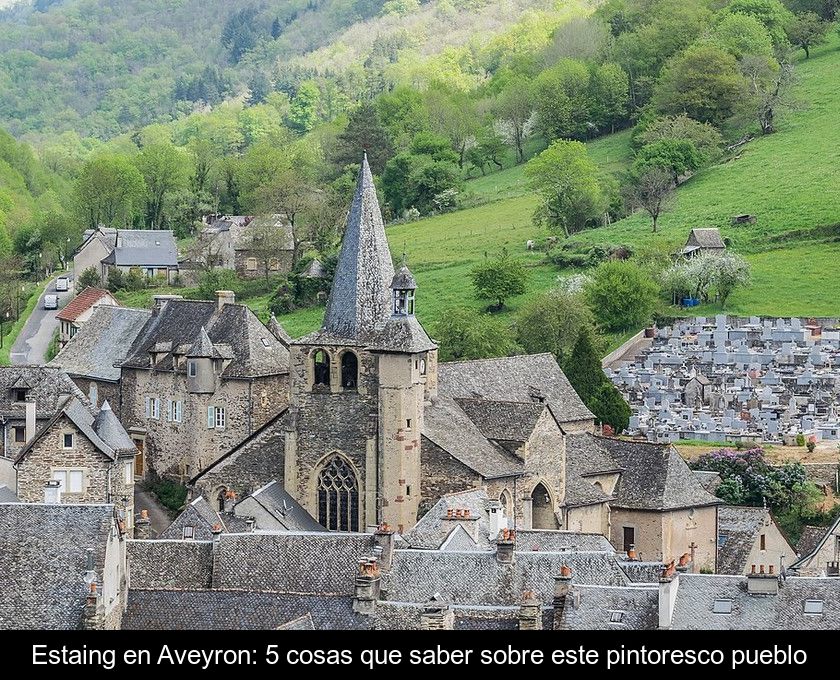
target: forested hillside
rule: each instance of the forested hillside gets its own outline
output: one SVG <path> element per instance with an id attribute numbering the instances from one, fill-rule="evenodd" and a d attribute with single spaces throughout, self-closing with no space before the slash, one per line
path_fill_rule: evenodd
<path id="1" fill-rule="evenodd" d="M 421 4 L 418 0 L 126 0 L 35 0 L 18 4 L 0 14 L 0 91 L 0 124 L 17 136 L 72 131 L 82 137 L 108 138 L 154 122 L 164 122 L 195 110 L 205 110 L 227 99 L 241 97 L 260 102 L 273 90 L 294 98 L 302 82 L 316 86 L 328 110 L 325 117 L 332 119 L 361 99 L 377 95 L 395 83 L 419 77 L 418 64 L 439 54 L 439 73 L 447 79 L 484 49 L 488 60 L 532 48 L 534 34 L 545 40 L 562 19 L 584 12 L 584 0 L 446 0 Z M 466 64 L 473 80 L 480 79 L 484 65 Z M 508 37 L 496 39 L 518 22 L 524 23 Z"/>

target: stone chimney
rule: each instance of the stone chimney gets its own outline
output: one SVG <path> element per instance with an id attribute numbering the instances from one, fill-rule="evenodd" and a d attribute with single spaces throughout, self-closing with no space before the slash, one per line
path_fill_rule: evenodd
<path id="1" fill-rule="evenodd" d="M 395 542 L 395 533 L 388 523 L 384 523 L 376 529 L 373 535 L 374 547 L 380 549 L 380 553 L 378 562 L 382 571 L 389 571 L 391 567 Z"/>
<path id="2" fill-rule="evenodd" d="M 140 513 L 139 517 L 135 518 L 134 535 L 134 539 L 147 540 L 151 539 L 151 523 L 149 518 L 147 509 L 143 509 Z"/>
<path id="3" fill-rule="evenodd" d="M 32 440 L 36 431 L 37 423 L 36 401 L 30 397 L 25 400 L 25 439 L 27 443 Z"/>
<path id="4" fill-rule="evenodd" d="M 488 530 L 489 532 L 489 539 L 492 541 L 496 539 L 500 531 L 504 528 L 506 528 L 506 522 L 500 501 L 496 500 L 491 500 L 487 502 L 487 507 L 489 522 Z"/>
<path id="5" fill-rule="evenodd" d="M 518 617 L 520 630 L 542 630 L 542 610 L 541 603 L 534 591 L 523 591 L 522 600 L 519 608 Z"/>
<path id="6" fill-rule="evenodd" d="M 94 582 L 89 584 L 89 591 L 86 597 L 83 613 L 82 629 L 86 630 L 100 630 L 104 629 L 104 605 L 101 598 L 98 593 L 97 584 Z"/>
<path id="7" fill-rule="evenodd" d="M 454 627 L 454 615 L 450 607 L 442 598 L 439 593 L 435 593 L 424 606 L 420 616 L 420 630 L 452 630 Z"/>
<path id="8" fill-rule="evenodd" d="M 218 589 L 221 585 L 221 570 L 219 566 L 221 547 L 221 538 L 223 531 L 222 525 L 218 523 L 212 526 L 211 531 L 212 536 L 211 559 L 211 589 Z"/>
<path id="9" fill-rule="evenodd" d="M 245 519 L 246 532 L 250 533 L 254 532 L 256 521 L 254 517 L 249 517 Z"/>
<path id="10" fill-rule="evenodd" d="M 233 514 L 234 510 L 234 506 L 236 502 L 236 493 L 232 490 L 227 490 L 225 493 L 223 505 L 223 511 L 228 514 Z"/>
<path id="11" fill-rule="evenodd" d="M 679 573 L 676 569 L 674 560 L 673 560 L 665 566 L 660 575 L 658 600 L 659 618 L 659 629 L 669 629 L 673 616 L 679 584 Z"/>
<path id="12" fill-rule="evenodd" d="M 380 592 L 381 576 L 378 562 L 373 558 L 367 558 L 360 561 L 358 571 L 355 578 L 353 604 L 353 611 L 365 615 L 372 615 L 375 611 Z"/>
<path id="13" fill-rule="evenodd" d="M 44 504 L 61 504 L 61 483 L 57 480 L 48 480 L 44 486 Z"/>
<path id="14" fill-rule="evenodd" d="M 749 595 L 758 596 L 774 596 L 778 595 L 780 586 L 779 577 L 775 572 L 775 566 L 771 564 L 766 567 L 763 564 L 758 566 L 757 572 L 757 565 L 753 564 L 751 567 L 751 571 L 747 576 L 747 591 Z"/>
<path id="15" fill-rule="evenodd" d="M 235 293 L 234 291 L 226 290 L 218 290 L 215 291 L 217 303 L 217 310 L 221 311 L 223 307 L 227 304 L 234 304 L 236 300 Z"/>
<path id="16" fill-rule="evenodd" d="M 499 563 L 510 564 L 514 563 L 515 549 L 515 530 L 503 529 L 496 542 L 496 558 Z"/>
<path id="17" fill-rule="evenodd" d="M 562 628 L 562 618 L 568 596 L 570 591 L 570 587 L 572 580 L 572 569 L 566 565 L 561 565 L 560 574 L 554 577 L 553 614 L 553 627 L 556 631 Z"/>

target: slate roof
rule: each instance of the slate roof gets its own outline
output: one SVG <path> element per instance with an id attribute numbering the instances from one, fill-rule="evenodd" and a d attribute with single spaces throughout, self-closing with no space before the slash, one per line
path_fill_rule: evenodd
<path id="1" fill-rule="evenodd" d="M 628 577 L 634 583 L 659 583 L 661 573 L 663 569 L 663 562 L 632 561 L 624 559 L 619 559 L 619 563 L 622 569 Z"/>
<path id="2" fill-rule="evenodd" d="M 403 262 L 395 274 L 391 282 L 390 287 L 393 290 L 415 290 L 417 286 L 416 280 L 407 265 Z"/>
<path id="3" fill-rule="evenodd" d="M 121 373 L 119 366 L 140 332 L 151 316 L 151 311 L 106 305 L 101 305 L 94 310 L 90 318 L 48 365 L 61 368 L 72 376 L 115 382 L 119 380 Z"/>
<path id="4" fill-rule="evenodd" d="M 274 313 L 272 311 L 267 327 L 278 340 L 284 345 L 288 347 L 292 340 L 291 336 L 288 333 L 278 321 Z"/>
<path id="5" fill-rule="evenodd" d="M 701 630 L 836 630 L 840 627 L 840 578 L 819 578 L 789 577 L 781 582 L 778 595 L 750 595 L 747 591 L 747 576 L 736 576 L 680 574 L 674 613 L 671 624 L 671 629 Z M 824 613 L 820 615 L 804 614 L 804 604 L 806 600 L 819 600 L 823 602 Z M 732 614 L 713 614 L 714 601 L 718 599 L 732 600 Z"/>
<path id="6" fill-rule="evenodd" d="M 692 470 L 695 477 L 701 484 L 706 491 L 714 495 L 715 491 L 722 482 L 720 474 L 714 471 Z"/>
<path id="7" fill-rule="evenodd" d="M 233 590 L 184 590 L 180 591 L 132 589 L 129 593 L 127 609 L 123 616 L 122 628 L 126 630 L 219 630 L 242 629 L 250 630 L 305 629 L 327 630 L 338 629 L 362 629 L 370 627 L 370 618 L 352 612 L 352 596 L 327 596 Z"/>
<path id="8" fill-rule="evenodd" d="M 528 440 L 542 414 L 546 409 L 545 404 L 487 400 L 483 399 L 455 399 L 456 403 L 476 425 L 484 436 L 489 439 L 504 441 L 524 442 Z"/>
<path id="9" fill-rule="evenodd" d="M 348 216 L 341 249 L 325 314 L 322 330 L 327 333 L 349 338 L 361 338 L 373 332 L 388 320 L 391 314 L 390 284 L 395 275 L 373 178 L 365 154 L 358 178 L 355 193 Z"/>
<path id="10" fill-rule="evenodd" d="M 559 423 L 571 421 L 593 419 L 592 415 L 575 392 L 552 355 L 547 353 L 480 360 L 440 363 L 438 377 L 440 394 L 455 398 L 480 398 L 501 401 L 533 403 L 543 398 Z"/>
<path id="11" fill-rule="evenodd" d="M 759 507 L 731 506 L 721 506 L 718 511 L 718 529 L 717 574 L 741 575 L 746 573 L 749 555 L 759 535 L 773 521 L 767 509 Z"/>
<path id="12" fill-rule="evenodd" d="M 81 626 L 85 599 L 88 589 L 83 579 L 87 569 L 87 549 L 93 550 L 95 568 L 100 579 L 103 573 L 108 536 L 115 524 L 113 505 L 27 504 L 0 504 L 0 571 L 5 585 L 0 589 L 0 629 L 77 629 Z"/>
<path id="13" fill-rule="evenodd" d="M 193 540 L 200 541 L 208 541 L 213 539 L 212 529 L 215 524 L 219 524 L 224 528 L 223 520 L 219 513 L 210 506 L 203 496 L 199 496 L 187 505 L 171 524 L 156 537 L 161 540 L 167 540 L 171 539 L 178 540 L 183 538 L 183 528 L 188 527 L 193 527 Z"/>
<path id="14" fill-rule="evenodd" d="M 454 399 L 440 396 L 424 409 L 423 436 L 467 466 L 485 478 L 519 475 L 524 472 L 524 465 L 522 461 L 486 439 L 472 420 L 463 412 Z"/>
<path id="15" fill-rule="evenodd" d="M 0 485 L 0 503 L 13 503 L 20 502 L 14 491 L 5 485 Z"/>
<path id="16" fill-rule="evenodd" d="M 236 511 L 242 502 L 249 499 L 258 504 L 275 519 L 278 524 L 288 531 L 327 531 L 324 527 L 317 522 L 277 481 L 272 481 L 256 491 L 248 497 L 239 501 L 233 510 L 236 515 L 244 515 Z"/>
<path id="17" fill-rule="evenodd" d="M 222 376 L 244 378 L 287 373 L 289 368 L 289 350 L 257 318 L 246 306 L 239 304 L 225 304 L 219 311 L 216 302 L 174 299 L 166 301 L 162 308 L 154 313 L 137 336 L 121 366 L 131 368 L 150 368 L 150 350 L 155 349 L 167 354 L 154 365 L 157 371 L 173 371 L 175 353 L 187 354 L 200 338 L 202 328 L 221 356 L 231 356 L 231 362 L 223 369 Z"/>
<path id="18" fill-rule="evenodd" d="M 588 475 L 606 474 L 618 472 L 622 469 L 600 444 L 598 438 L 589 433 L 567 434 L 566 441 L 566 482 L 565 505 L 569 507 L 575 507 L 603 503 L 614 498 L 595 486 L 593 481 L 586 479 Z"/>
<path id="19" fill-rule="evenodd" d="M 13 401 L 13 388 L 27 389 L 27 396 L 36 401 L 36 413 L 38 420 L 51 418 L 64 404 L 68 396 L 73 396 L 85 404 L 90 404 L 87 398 L 64 371 L 54 366 L 37 366 L 24 365 L 0 367 L 0 415 L 8 419 L 25 419 L 25 403 Z"/>
<path id="20" fill-rule="evenodd" d="M 597 552 L 614 553 L 614 549 L 605 536 L 594 533 L 582 533 L 569 531 L 547 530 L 516 530 L 516 551 L 525 551 L 561 552 L 565 551 L 578 552 Z"/>
<path id="21" fill-rule="evenodd" d="M 414 315 L 392 315 L 392 285 L 395 274 L 375 187 L 367 160 L 365 155 L 359 174 L 354 197 L 349 213 L 322 327 L 319 331 L 308 335 L 298 341 L 303 344 L 348 345 L 353 341 L 374 351 L 416 353 L 431 350 L 436 347 Z"/>
<path id="22" fill-rule="evenodd" d="M 831 529 L 830 527 L 825 527 L 806 525 L 803 529 L 802 533 L 796 547 L 797 554 L 803 557 L 812 554 L 821 543 L 823 539 Z"/>
<path id="23" fill-rule="evenodd" d="M 128 230 L 120 229 L 108 235 L 108 243 L 113 249 L 110 254 L 103 259 L 102 263 L 120 266 L 145 266 L 174 267 L 178 266 L 177 248 L 173 233 L 169 230 Z"/>
<path id="24" fill-rule="evenodd" d="M 70 321 L 74 321 L 83 313 L 89 309 L 100 300 L 104 298 L 111 298 L 111 301 L 107 304 L 118 305 L 109 291 L 100 288 L 88 287 L 72 299 L 56 316 L 57 320 Z"/>
<path id="25" fill-rule="evenodd" d="M 383 599 L 405 602 L 424 602 L 437 592 L 446 600 L 454 604 L 492 606 L 519 604 L 522 592 L 532 589 L 543 603 L 550 603 L 553 597 L 554 577 L 560 573 L 561 566 L 566 565 L 573 569 L 572 583 L 612 585 L 627 585 L 629 580 L 620 567 L 613 553 L 599 552 L 544 552 L 516 551 L 514 564 L 502 564 L 497 561 L 495 552 L 459 552 L 407 549 L 394 550 L 391 571 L 382 576 L 382 588 L 387 594 Z"/>
<path id="26" fill-rule="evenodd" d="M 826 540 L 831 536 L 836 535 L 840 535 L 840 516 L 830 527 L 824 529 L 821 535 L 815 541 L 809 552 L 799 552 L 799 557 L 795 562 L 791 564 L 791 568 L 794 568 L 798 565 L 805 562 L 821 549 Z M 809 541 L 813 539 L 809 536 Z"/>
<path id="27" fill-rule="evenodd" d="M 101 410 L 97 411 L 89 404 L 85 404 L 74 397 L 67 397 L 64 403 L 53 416 L 18 453 L 15 463 L 24 459 L 38 442 L 50 429 L 53 424 L 63 416 L 67 417 L 92 444 L 99 451 L 111 460 L 115 460 L 120 452 L 129 452 L 133 455 L 137 448 L 105 401 Z"/>
<path id="28" fill-rule="evenodd" d="M 622 587 L 608 586 L 574 585 L 570 590 L 561 618 L 561 629 L 570 630 L 656 630 L 658 626 L 658 586 L 628 586 Z"/>
<path id="29" fill-rule="evenodd" d="M 354 580 L 359 560 L 372 553 L 372 538 L 370 534 L 323 532 L 301 532 L 222 534 L 214 563 L 214 583 L 220 590 L 253 590 L 326 595 L 353 595 Z"/>
<path id="30" fill-rule="evenodd" d="M 617 465 L 623 468 L 616 490 L 616 498 L 612 503 L 613 507 L 644 510 L 671 510 L 721 504 L 720 500 L 706 491 L 674 448 L 668 444 L 655 444 L 602 437 L 597 440 L 613 457 Z"/>
<path id="31" fill-rule="evenodd" d="M 301 274 L 303 278 L 322 279 L 326 278 L 328 274 L 325 266 L 319 259 L 313 258 L 307 267 Z"/>
<path id="32" fill-rule="evenodd" d="M 510 606 L 469 606 L 449 605 L 453 615 L 453 630 L 518 630 L 518 607 Z M 426 603 L 380 601 L 379 600 L 372 618 L 373 627 L 378 630 L 419 630 L 421 617 Z"/>
<path id="33" fill-rule="evenodd" d="M 718 228 L 696 228 L 691 230 L 690 234 L 686 243 L 687 246 L 695 245 L 704 248 L 722 249 L 726 247 Z"/>

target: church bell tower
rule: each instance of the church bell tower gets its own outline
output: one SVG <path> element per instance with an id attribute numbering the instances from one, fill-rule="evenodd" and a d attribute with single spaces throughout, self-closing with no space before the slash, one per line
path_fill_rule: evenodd
<path id="1" fill-rule="evenodd" d="M 360 170 L 322 328 L 291 344 L 291 399 L 286 428 L 284 486 L 319 522 L 330 530 L 357 531 L 386 522 L 399 531 L 406 531 L 416 522 L 420 495 L 420 455 L 424 400 L 436 389 L 437 348 L 415 317 L 416 282 L 404 261 L 395 273 L 370 169 L 365 156 Z"/>

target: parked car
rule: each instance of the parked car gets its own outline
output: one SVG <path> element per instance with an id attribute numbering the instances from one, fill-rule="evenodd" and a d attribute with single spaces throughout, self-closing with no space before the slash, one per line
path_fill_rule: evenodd
<path id="1" fill-rule="evenodd" d="M 44 296 L 44 301 L 43 305 L 44 309 L 48 310 L 57 309 L 59 299 L 57 295 L 52 294 L 48 294 Z"/>
<path id="2" fill-rule="evenodd" d="M 56 283 L 55 285 L 56 291 L 61 292 L 65 292 L 69 290 L 69 279 L 65 276 L 61 276 L 56 279 Z"/>

